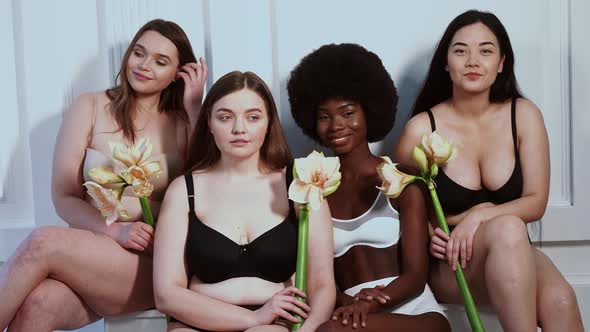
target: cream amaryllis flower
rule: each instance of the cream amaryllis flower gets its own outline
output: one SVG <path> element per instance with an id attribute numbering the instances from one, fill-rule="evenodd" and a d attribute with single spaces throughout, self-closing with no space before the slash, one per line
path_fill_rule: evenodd
<path id="1" fill-rule="evenodd" d="M 120 197 L 122 193 L 122 187 L 116 190 L 107 189 L 96 183 L 91 181 L 88 181 L 83 184 L 87 189 L 88 194 L 92 197 L 97 208 L 106 219 L 106 224 L 110 225 L 120 217 L 125 218 L 129 218 L 128 213 L 120 201 Z"/>
<path id="2" fill-rule="evenodd" d="M 107 167 L 101 166 L 103 167 L 98 167 L 90 169 L 88 173 L 91 179 L 99 184 L 110 184 L 123 183 L 125 180 L 118 175 L 114 173 L 112 167 Z"/>
<path id="3" fill-rule="evenodd" d="M 294 179 L 289 188 L 289 198 L 295 202 L 303 204 L 308 203 L 311 209 L 315 210 L 319 209 L 324 197 L 334 192 L 340 184 L 341 174 L 339 171 L 340 163 L 338 157 L 326 157 L 321 153 L 314 151 L 305 158 L 299 158 L 295 159 L 294 170 Z"/>
<path id="4" fill-rule="evenodd" d="M 445 139 L 441 136 L 434 130 L 430 135 L 423 135 L 421 141 L 421 148 L 425 153 L 431 163 L 433 162 L 440 166 L 449 160 L 453 159 L 456 155 L 457 151 L 453 144 Z"/>
<path id="5" fill-rule="evenodd" d="M 376 187 L 380 190 L 387 196 L 391 198 L 395 198 L 399 196 L 405 187 L 407 185 L 415 180 L 416 176 L 409 175 L 402 172 L 397 169 L 396 164 L 393 163 L 389 157 L 383 155 L 382 159 L 385 161 L 378 166 L 377 167 L 377 171 L 379 175 L 383 182 L 381 187 Z"/>
<path id="6" fill-rule="evenodd" d="M 138 197 L 150 196 L 154 188 L 153 184 L 150 183 L 143 169 L 137 166 L 131 166 L 126 173 L 124 173 L 126 183 L 131 184 L 133 193 Z"/>
<path id="7" fill-rule="evenodd" d="M 149 178 L 154 175 L 161 173 L 161 167 L 159 161 L 147 161 L 152 152 L 153 147 L 148 137 L 144 137 L 131 146 L 119 143 L 109 142 L 113 160 L 115 165 L 115 173 L 120 174 L 124 172 L 129 173 L 129 168 L 136 166 L 142 169 L 146 178 Z"/>

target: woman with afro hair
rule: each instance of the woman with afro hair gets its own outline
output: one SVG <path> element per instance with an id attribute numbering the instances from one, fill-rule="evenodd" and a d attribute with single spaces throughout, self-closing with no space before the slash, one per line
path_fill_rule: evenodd
<path id="1" fill-rule="evenodd" d="M 371 153 L 368 143 L 382 140 L 393 127 L 398 99 L 393 81 L 377 55 L 356 44 L 330 44 L 321 47 L 303 58 L 291 73 L 287 88 L 293 117 L 305 134 L 334 152 L 340 158 L 342 181 L 339 190 L 327 197 L 333 218 L 334 242 L 334 272 L 338 290 L 335 310 L 331 320 L 321 325 L 317 331 L 351 331 L 361 327 L 368 331 L 403 331 L 407 330 L 450 331 L 449 325 L 426 282 L 428 275 L 428 234 L 424 196 L 418 185 L 409 185 L 397 199 L 389 199 L 376 188 L 382 184 L 375 168 L 383 161 Z"/>

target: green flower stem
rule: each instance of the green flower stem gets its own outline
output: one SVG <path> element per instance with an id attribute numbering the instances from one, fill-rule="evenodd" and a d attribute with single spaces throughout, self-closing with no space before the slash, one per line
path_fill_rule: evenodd
<path id="1" fill-rule="evenodd" d="M 466 281 L 466 280 L 460 264 L 455 272 L 456 281 L 459 287 L 465 308 L 472 331 L 477 332 L 484 332 L 485 330 Z M 428 188 L 433 202 L 435 213 L 440 227 L 448 236 L 450 233 L 449 228 L 445 217 L 432 180 L 427 182 Z"/>
<path id="2" fill-rule="evenodd" d="M 297 251 L 296 272 L 295 287 L 304 292 L 305 294 L 307 291 L 306 287 L 307 265 L 309 218 L 309 204 L 301 204 L 299 211 L 299 218 L 298 241 Z M 304 319 L 296 315 L 295 317 L 301 320 L 301 323 L 294 323 L 292 326 L 291 331 L 295 331 L 302 326 Z M 299 296 L 295 296 L 300 300 L 305 302 L 305 299 Z"/>
<path id="3" fill-rule="evenodd" d="M 153 227 L 154 225 L 154 220 L 150 205 L 147 197 L 145 196 L 141 196 L 143 197 L 139 197 L 139 199 L 142 210 L 144 221 L 144 222 Z"/>

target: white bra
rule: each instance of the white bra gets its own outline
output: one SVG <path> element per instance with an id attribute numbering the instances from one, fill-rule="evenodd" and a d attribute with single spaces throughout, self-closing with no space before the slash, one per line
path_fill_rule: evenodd
<path id="1" fill-rule="evenodd" d="M 400 233 L 400 228 L 399 213 L 392 207 L 388 198 L 380 192 L 379 192 L 372 206 L 364 213 L 360 216 L 352 219 L 345 220 L 333 218 L 334 240 L 334 257 L 339 257 L 345 254 L 348 250 L 354 246 L 363 245 L 378 248 L 385 248 L 394 245 L 399 241 Z"/>

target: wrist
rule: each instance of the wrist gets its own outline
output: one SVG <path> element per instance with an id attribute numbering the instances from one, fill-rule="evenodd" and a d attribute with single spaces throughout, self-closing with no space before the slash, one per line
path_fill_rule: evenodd
<path id="1" fill-rule="evenodd" d="M 337 299 L 337 304 L 336 302 L 337 307 L 340 307 L 349 305 L 353 303 L 354 303 L 354 297 L 348 295 L 344 293 L 340 293 L 340 294 Z"/>
<path id="2" fill-rule="evenodd" d="M 121 225 L 116 222 L 114 222 L 110 225 L 108 227 L 107 225 L 104 233 L 111 238 L 116 240 L 117 237 L 120 232 L 121 226 Z"/>
<path id="3" fill-rule="evenodd" d="M 368 301 L 369 307 L 368 312 L 371 313 L 380 312 L 384 309 L 388 308 L 390 305 L 389 301 L 388 301 L 384 303 L 380 303 L 374 299 L 370 301 Z"/>
<path id="4" fill-rule="evenodd" d="M 491 219 L 492 217 L 492 212 L 491 207 L 484 207 L 480 209 L 478 211 L 480 223 L 483 223 Z"/>
<path id="5" fill-rule="evenodd" d="M 259 321 L 257 311 L 252 311 L 248 310 L 251 311 L 246 315 L 244 316 L 246 320 L 245 324 L 250 328 L 258 326 L 264 324 L 260 322 Z"/>

